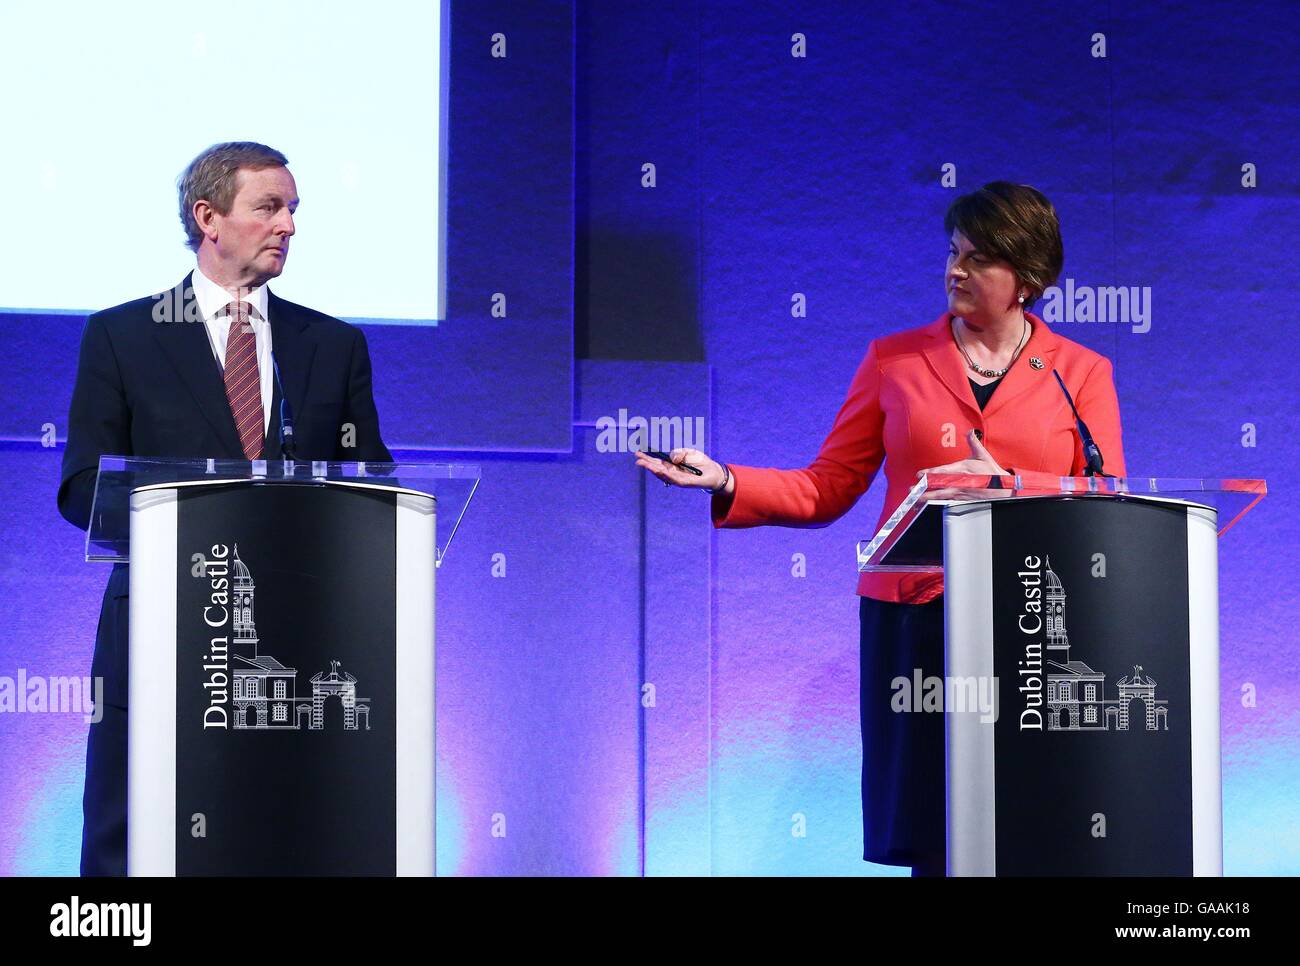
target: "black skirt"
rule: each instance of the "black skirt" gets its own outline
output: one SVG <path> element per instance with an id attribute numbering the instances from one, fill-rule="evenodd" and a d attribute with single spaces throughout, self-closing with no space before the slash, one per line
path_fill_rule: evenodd
<path id="1" fill-rule="evenodd" d="M 904 679 L 910 696 L 916 668 L 923 679 L 944 674 L 944 606 L 942 596 L 925 604 L 890 603 L 864 597 L 860 600 L 860 709 L 863 750 L 862 793 L 864 832 L 864 861 L 942 870 L 945 851 L 945 746 L 944 717 L 940 711 L 893 711 L 897 679 Z"/>

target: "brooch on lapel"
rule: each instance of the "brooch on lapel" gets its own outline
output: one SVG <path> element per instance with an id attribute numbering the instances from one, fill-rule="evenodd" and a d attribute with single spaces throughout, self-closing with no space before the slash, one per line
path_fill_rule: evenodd
<path id="1" fill-rule="evenodd" d="M 1031 367 L 1035 370 L 1042 370 L 1044 367 L 1044 362 L 1038 357 L 1031 357 L 1029 361 Z"/>

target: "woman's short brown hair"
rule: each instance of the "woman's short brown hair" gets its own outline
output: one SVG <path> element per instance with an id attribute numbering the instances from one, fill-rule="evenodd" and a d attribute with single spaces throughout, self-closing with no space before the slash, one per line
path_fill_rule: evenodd
<path id="1" fill-rule="evenodd" d="M 981 251 L 1008 262 L 1029 292 L 1025 305 L 1026 309 L 1055 283 L 1063 267 L 1064 255 L 1058 219 L 1052 204 L 1042 193 L 1030 186 L 1003 181 L 995 181 L 956 199 L 947 210 L 944 220 L 945 230 L 950 238 L 955 227 Z"/>

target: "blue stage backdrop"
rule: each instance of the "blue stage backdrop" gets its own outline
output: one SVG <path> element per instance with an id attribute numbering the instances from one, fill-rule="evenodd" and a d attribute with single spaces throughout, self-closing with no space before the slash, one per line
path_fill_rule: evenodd
<path id="1" fill-rule="evenodd" d="M 484 312 L 481 351 L 470 341 L 445 365 L 370 327 L 381 416 L 396 442 L 423 456 L 452 437 L 416 432 L 468 420 L 474 439 L 448 442 L 442 454 L 482 462 L 484 482 L 438 579 L 439 867 L 450 873 L 901 873 L 861 862 L 854 543 L 871 532 L 883 494 L 879 482 L 841 522 L 825 530 L 710 531 L 705 496 L 661 487 L 633 469 L 626 429 L 656 419 L 722 460 L 803 467 L 815 453 L 871 338 L 931 321 L 943 311 L 944 210 L 957 195 L 999 178 L 1036 185 L 1057 205 L 1066 247 L 1062 289 L 1034 307 L 1060 332 L 1113 359 L 1131 475 L 1268 478 L 1273 493 L 1220 541 L 1225 872 L 1232 874 L 1300 873 L 1300 687 L 1294 675 L 1300 526 L 1287 480 L 1300 466 L 1299 381 L 1288 351 L 1288 241 L 1300 219 L 1300 102 L 1290 5 L 1068 4 L 682 3 L 555 3 L 524 19 L 507 2 L 453 3 L 448 322 L 508 284 L 553 325 L 566 297 L 551 288 L 557 271 L 575 283 L 563 323 L 580 359 L 557 445 L 551 376 L 571 369 Z M 0 449 L 5 537 L 0 564 L 0 676 L 87 674 L 104 569 L 80 562 L 80 536 L 55 513 L 61 426 L 66 413 L 79 319 L 26 317 L 4 328 L 24 350 L 3 391 L 14 430 Z M 85 726 L 79 714 L 0 714 L 0 871 L 65 874 L 76 871 Z M 1133 298 L 1104 322 L 1080 317 L 1083 294 L 1114 286 Z M 521 401 L 509 362 L 515 347 L 536 365 L 536 407 Z M 518 140 L 541 145 L 531 167 Z"/>

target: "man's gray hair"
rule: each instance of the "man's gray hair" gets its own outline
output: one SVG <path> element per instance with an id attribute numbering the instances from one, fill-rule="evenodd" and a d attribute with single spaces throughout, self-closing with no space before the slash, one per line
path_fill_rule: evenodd
<path id="1" fill-rule="evenodd" d="M 255 142 L 226 142 L 210 146 L 191 161 L 178 179 L 179 213 L 187 238 L 187 246 L 196 253 L 204 236 L 193 215 L 194 204 L 205 199 L 219 214 L 229 214 L 237 191 L 237 171 L 242 168 L 254 170 L 287 165 L 289 161 L 283 154 L 268 146 Z"/>

